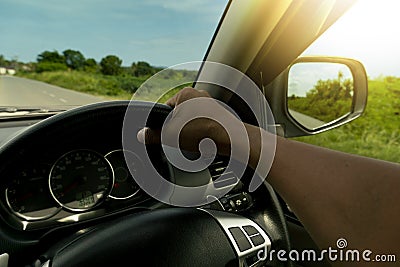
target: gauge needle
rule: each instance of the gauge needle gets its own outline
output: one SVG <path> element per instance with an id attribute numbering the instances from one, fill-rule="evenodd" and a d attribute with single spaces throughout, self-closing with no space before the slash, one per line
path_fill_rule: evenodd
<path id="1" fill-rule="evenodd" d="M 64 195 L 68 193 L 70 191 L 77 187 L 79 183 L 77 182 L 79 181 L 76 181 L 70 185 L 64 190 L 62 194 Z"/>
<path id="2" fill-rule="evenodd" d="M 30 192 L 26 194 L 17 199 L 18 201 L 22 201 L 27 199 L 33 196 L 33 194 L 34 193 Z"/>

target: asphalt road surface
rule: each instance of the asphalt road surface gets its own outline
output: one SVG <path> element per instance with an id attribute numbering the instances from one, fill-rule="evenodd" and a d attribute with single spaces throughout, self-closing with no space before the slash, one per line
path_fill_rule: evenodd
<path id="1" fill-rule="evenodd" d="M 70 90 L 37 81 L 21 78 L 10 76 L 0 76 L 0 106 L 7 106 L 18 107 L 25 106 L 43 107 L 66 106 L 78 106 L 103 101 L 106 99 Z"/>
<path id="2" fill-rule="evenodd" d="M 326 122 L 322 121 L 312 117 L 306 115 L 295 111 L 293 110 L 289 110 L 289 112 L 296 120 L 307 128 L 310 129 L 315 129 L 320 127 L 326 124 Z"/>

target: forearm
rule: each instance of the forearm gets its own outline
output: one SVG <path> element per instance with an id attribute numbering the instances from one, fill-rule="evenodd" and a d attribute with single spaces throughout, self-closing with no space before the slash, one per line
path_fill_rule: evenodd
<path id="1" fill-rule="evenodd" d="M 398 229 L 400 222 L 400 210 L 398 205 L 400 198 L 398 191 L 400 187 L 400 165 L 343 153 L 297 142 L 278 137 L 275 158 L 269 176 L 268 181 L 285 200 L 302 222 L 317 243 L 322 247 L 332 246 L 339 237 L 347 238 L 351 246 L 359 248 L 383 249 L 398 248 L 397 241 L 400 236 Z"/>
<path id="2" fill-rule="evenodd" d="M 383 161 L 348 154 L 277 137 L 275 157 L 268 177 L 268 181 L 292 209 L 321 248 L 332 246 L 338 238 L 343 237 L 347 239 L 352 247 L 374 249 L 378 251 L 395 253 L 392 248 L 398 248 L 397 241 L 400 237 L 398 229 L 400 222 L 400 196 L 398 192 L 400 185 L 400 165 Z M 246 125 L 250 142 L 250 152 L 249 165 L 255 169 L 260 159 L 260 153 L 262 148 L 265 154 L 270 153 L 272 135 L 251 125 Z"/>

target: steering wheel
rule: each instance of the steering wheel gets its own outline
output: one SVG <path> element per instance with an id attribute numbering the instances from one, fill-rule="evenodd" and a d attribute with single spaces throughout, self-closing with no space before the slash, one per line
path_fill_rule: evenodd
<path id="1" fill-rule="evenodd" d="M 285 220 L 280 203 L 274 191 L 268 184 L 264 185 L 251 194 L 257 194 L 262 200 L 257 202 L 252 209 L 239 214 L 204 208 L 179 208 L 170 206 L 166 208 L 136 212 L 84 228 L 52 245 L 38 257 L 36 264 L 44 266 L 118 266 L 128 264 L 143 266 L 256 266 L 263 264 L 270 266 L 292 266 L 291 262 L 279 262 L 274 256 L 271 262 L 268 257 L 271 250 L 290 250 L 289 238 Z M 19 155 L 14 152 L 25 150 L 38 143 L 44 144 L 52 137 L 59 135 L 67 129 L 75 129 L 75 134 L 79 134 L 83 127 L 107 134 L 107 124 L 111 122 L 121 127 L 127 108 L 133 109 L 138 114 L 151 114 L 143 125 L 137 125 L 138 130 L 144 126 L 160 127 L 171 110 L 169 106 L 145 102 L 111 101 L 84 106 L 61 113 L 34 125 L 2 147 L 0 151 L 0 158 L 4 168 Z"/>

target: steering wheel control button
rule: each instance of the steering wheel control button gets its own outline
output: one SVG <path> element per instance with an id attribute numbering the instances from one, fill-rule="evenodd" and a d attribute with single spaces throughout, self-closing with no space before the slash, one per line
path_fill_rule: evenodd
<path id="1" fill-rule="evenodd" d="M 253 203 L 252 200 L 251 196 L 245 192 L 235 194 L 224 197 L 220 199 L 220 200 L 223 206 L 226 211 L 233 211 L 237 212 L 246 210 L 251 207 Z"/>
<path id="2" fill-rule="evenodd" d="M 246 257 L 246 260 L 245 260 L 247 264 L 247 266 L 253 266 L 259 261 L 260 261 L 258 256 L 259 252 L 257 252 L 250 255 L 251 256 Z"/>
<path id="3" fill-rule="evenodd" d="M 262 245 L 265 241 L 263 237 L 260 235 L 256 235 L 251 237 L 250 238 L 254 246 Z"/>
<path id="4" fill-rule="evenodd" d="M 252 247 L 250 243 L 245 235 L 239 227 L 231 227 L 233 228 L 229 228 L 229 230 L 233 237 L 241 252 L 251 249 Z"/>
<path id="5" fill-rule="evenodd" d="M 252 236 L 260 233 L 257 230 L 257 229 L 250 225 L 246 225 L 248 226 L 243 226 L 244 231 L 248 234 L 246 235 Z"/>
<path id="6" fill-rule="evenodd" d="M 234 248 L 239 261 L 239 266 L 258 266 L 264 263 L 263 259 L 267 259 L 268 253 L 271 247 L 271 240 L 262 228 L 256 223 L 248 218 L 235 214 L 217 210 L 200 209 L 209 214 L 218 222 L 225 232 L 233 247 Z M 258 256 L 261 250 L 264 256 L 261 260 Z"/>

